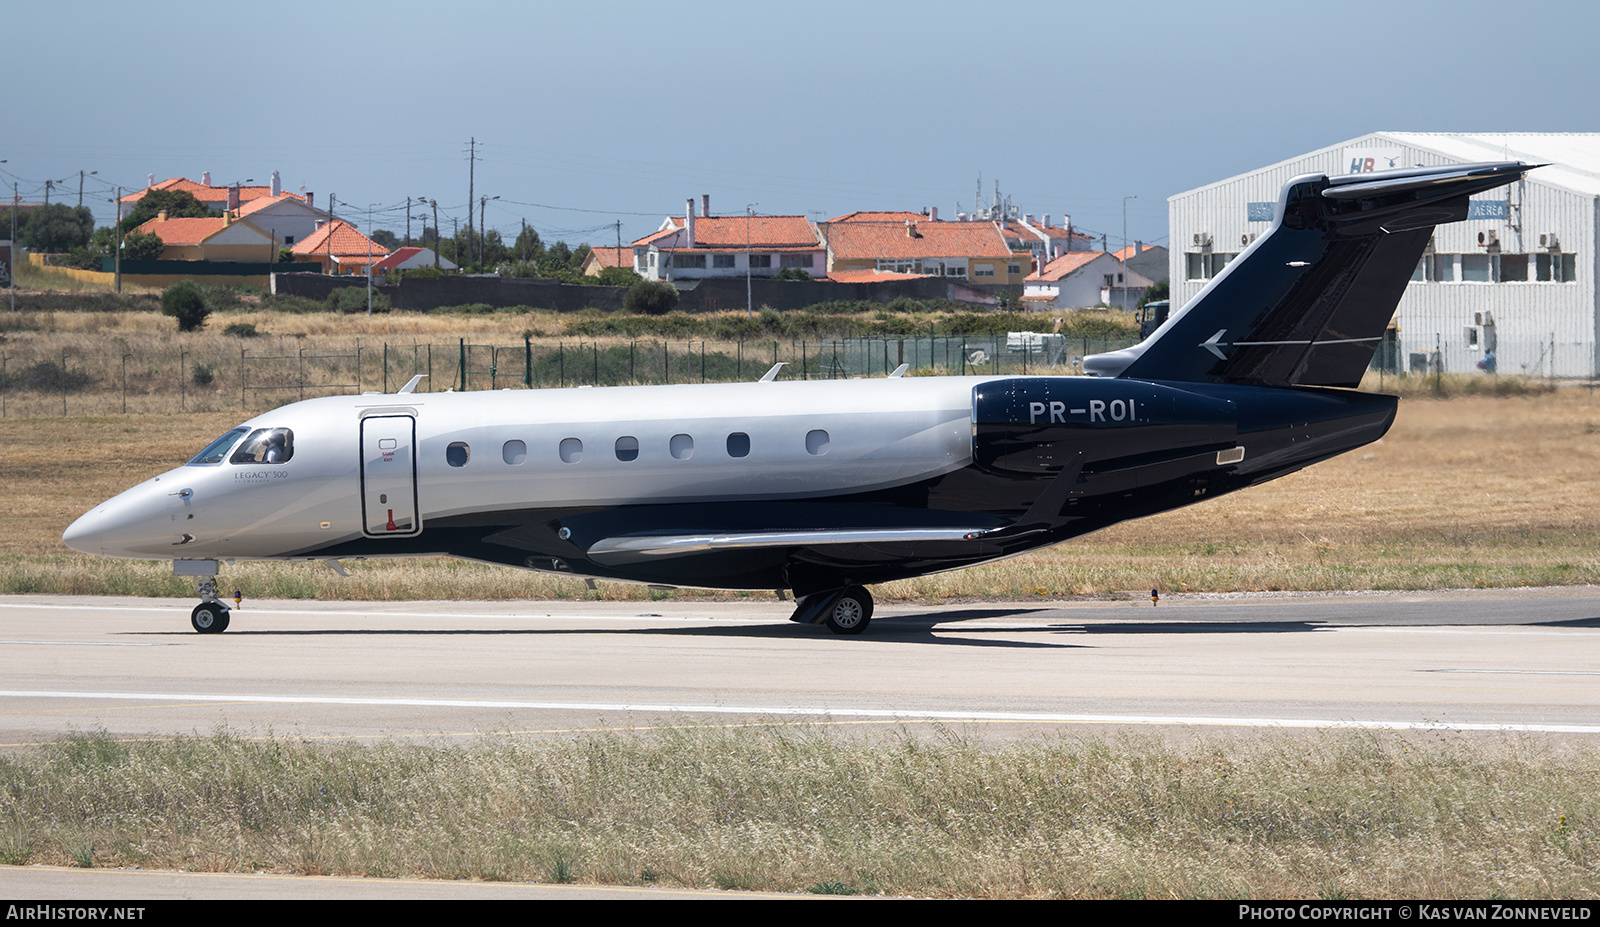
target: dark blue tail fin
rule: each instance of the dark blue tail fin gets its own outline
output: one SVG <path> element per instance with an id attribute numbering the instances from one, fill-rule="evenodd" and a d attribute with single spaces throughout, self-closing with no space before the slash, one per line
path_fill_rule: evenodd
<path id="1" fill-rule="evenodd" d="M 1295 178 L 1283 188 L 1274 225 L 1146 340 L 1126 350 L 1085 358 L 1085 373 L 1148 380 L 1352 387 L 1357 386 L 1436 225 L 1466 219 L 1469 196 L 1510 183 L 1537 165 L 1499 161 L 1333 177 L 1312 174 Z"/>

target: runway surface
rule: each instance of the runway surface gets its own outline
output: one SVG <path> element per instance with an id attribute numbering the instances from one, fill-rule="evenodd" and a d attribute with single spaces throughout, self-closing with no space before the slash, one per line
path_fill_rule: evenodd
<path id="1" fill-rule="evenodd" d="M 842 637 L 785 621 L 790 605 L 762 599 L 714 602 L 323 603 L 248 601 L 222 636 L 192 633 L 184 600 L 0 597 L 0 748 L 23 749 L 71 730 L 100 730 L 127 737 L 206 733 L 221 727 L 246 736 L 446 740 L 482 734 L 540 737 L 681 723 L 817 723 L 895 730 L 939 724 L 999 741 L 1047 730 L 1135 726 L 1166 731 L 1223 728 L 1254 730 L 1348 727 L 1403 730 L 1515 731 L 1585 737 L 1600 734 L 1600 588 L 1445 594 L 1168 597 L 1155 609 L 1147 601 L 1077 604 L 883 605 L 865 637 Z"/>

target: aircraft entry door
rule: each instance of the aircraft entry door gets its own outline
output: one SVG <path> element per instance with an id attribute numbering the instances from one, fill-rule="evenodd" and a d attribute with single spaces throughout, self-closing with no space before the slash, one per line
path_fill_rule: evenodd
<path id="1" fill-rule="evenodd" d="M 368 416 L 361 420 L 361 487 L 365 533 L 369 536 L 414 536 L 421 531 L 417 499 L 415 440 L 415 418 L 409 414 Z"/>

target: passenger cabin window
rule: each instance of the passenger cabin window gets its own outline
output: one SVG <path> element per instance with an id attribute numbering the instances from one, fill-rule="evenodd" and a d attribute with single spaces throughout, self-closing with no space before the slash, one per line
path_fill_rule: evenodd
<path id="1" fill-rule="evenodd" d="M 583 451 L 583 446 L 580 439 L 571 437 L 561 440 L 559 447 L 559 454 L 562 461 L 569 464 L 577 463 L 582 459 Z"/>
<path id="2" fill-rule="evenodd" d="M 204 465 L 221 463 L 227 456 L 228 452 L 239 439 L 247 433 L 248 429 L 241 427 L 231 430 L 213 441 L 202 451 L 189 461 L 186 465 Z"/>
<path id="3" fill-rule="evenodd" d="M 733 433 L 728 436 L 726 444 L 728 455 L 734 458 L 742 458 L 748 456 L 750 452 L 750 439 L 747 433 Z"/>
<path id="4" fill-rule="evenodd" d="M 287 462 L 293 457 L 294 445 L 292 431 L 287 428 L 268 428 L 254 430 L 240 445 L 230 458 L 230 462 L 236 464 L 278 464 Z"/>
<path id="5" fill-rule="evenodd" d="M 670 439 L 670 451 L 673 458 L 681 460 L 689 459 L 693 456 L 694 446 L 693 438 L 686 434 L 677 434 Z"/>
<path id="6" fill-rule="evenodd" d="M 806 449 L 809 454 L 819 456 L 827 453 L 830 445 L 830 439 L 828 433 L 824 430 L 819 429 L 808 432 L 806 439 Z"/>
<path id="7" fill-rule="evenodd" d="M 527 455 L 525 442 L 518 440 L 509 440 L 503 445 L 502 456 L 505 463 L 509 465 L 520 465 L 524 463 Z"/>
<path id="8" fill-rule="evenodd" d="M 449 466 L 458 468 L 466 466 L 470 458 L 470 449 L 467 443 L 461 442 L 452 442 L 446 448 L 446 459 Z"/>
<path id="9" fill-rule="evenodd" d="M 615 446 L 615 454 L 618 460 L 626 462 L 636 460 L 639 455 L 639 443 L 636 437 L 630 436 L 624 436 L 617 439 Z"/>

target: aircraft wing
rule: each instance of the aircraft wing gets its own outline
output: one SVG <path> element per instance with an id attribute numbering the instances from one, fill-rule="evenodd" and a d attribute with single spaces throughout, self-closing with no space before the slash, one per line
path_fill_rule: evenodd
<path id="1" fill-rule="evenodd" d="M 980 526 L 973 527 L 844 529 L 840 530 L 819 529 L 678 534 L 603 538 L 589 547 L 587 557 L 606 565 L 709 551 L 758 548 L 973 540 L 991 532 L 991 528 Z"/>

